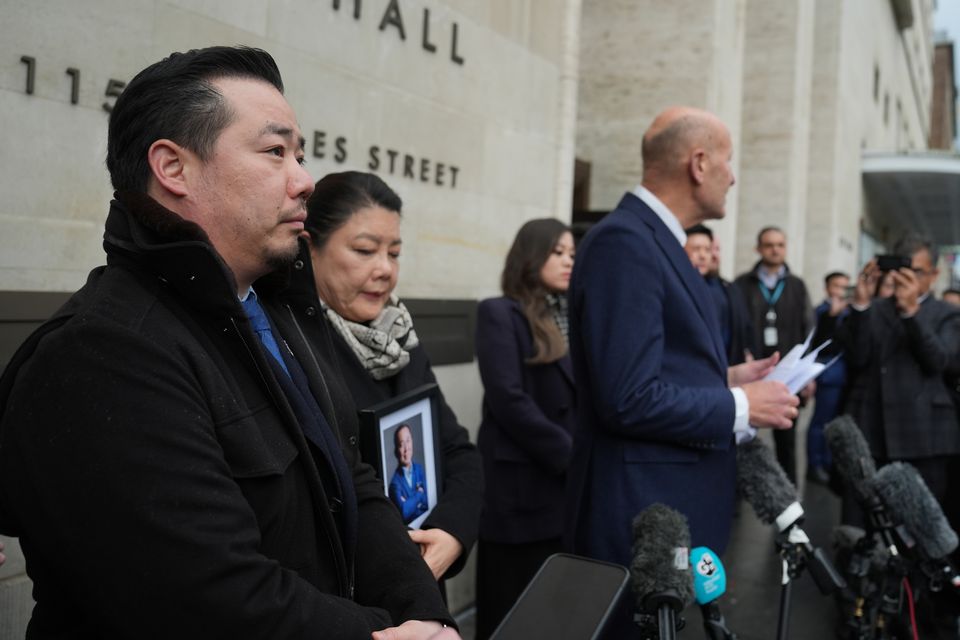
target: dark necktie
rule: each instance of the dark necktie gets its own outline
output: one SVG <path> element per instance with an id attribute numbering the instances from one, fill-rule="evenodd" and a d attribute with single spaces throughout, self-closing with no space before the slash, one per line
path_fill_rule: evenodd
<path id="1" fill-rule="evenodd" d="M 281 352 L 268 319 L 253 290 L 247 299 L 241 303 L 254 329 L 268 352 L 272 357 L 268 359 L 275 376 L 297 417 L 306 438 L 312 443 L 327 462 L 332 473 L 328 477 L 332 483 L 330 496 L 331 508 L 342 529 L 344 548 L 347 557 L 352 559 L 355 550 L 358 521 L 357 503 L 351 473 L 332 429 L 312 393 L 306 376 L 296 359 L 290 353 L 289 367 Z"/>

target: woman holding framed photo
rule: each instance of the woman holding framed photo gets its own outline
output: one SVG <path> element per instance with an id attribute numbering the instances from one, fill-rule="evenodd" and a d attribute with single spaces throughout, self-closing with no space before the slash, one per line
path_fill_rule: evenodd
<path id="1" fill-rule="evenodd" d="M 484 388 L 483 417 L 477 441 L 483 458 L 486 486 L 478 546 L 477 591 L 477 639 L 488 638 L 548 556 L 561 550 L 565 477 L 571 455 L 575 413 L 574 379 L 567 343 L 566 294 L 574 261 L 574 242 L 569 228 L 554 218 L 527 221 L 520 229 L 508 253 L 501 281 L 504 297 L 481 301 L 477 312 L 476 351 Z"/>
<path id="2" fill-rule="evenodd" d="M 291 312 L 309 316 L 324 329 L 326 338 L 313 344 L 328 367 L 336 363 L 358 409 L 379 405 L 436 380 L 407 310 L 393 292 L 399 278 L 401 198 L 375 174 L 352 171 L 330 174 L 318 181 L 309 202 L 305 229 L 310 238 L 303 240 L 286 299 L 292 300 Z M 460 571 L 476 538 L 483 485 L 479 453 L 438 390 L 437 412 L 439 465 L 443 488 L 435 505 L 416 530 L 409 531 L 413 540 L 420 545 L 423 557 L 437 579 L 448 578 Z M 417 479 L 410 475 L 410 494 L 399 490 L 395 502 L 417 497 Z M 355 435 L 349 435 L 349 445 L 360 446 Z M 403 516 L 408 520 L 413 511 L 425 512 L 419 505 Z M 364 460 L 375 467 L 376 460 Z"/>

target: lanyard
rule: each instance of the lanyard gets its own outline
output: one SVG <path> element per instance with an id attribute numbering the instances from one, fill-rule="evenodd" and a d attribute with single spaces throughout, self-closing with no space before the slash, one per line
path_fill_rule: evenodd
<path id="1" fill-rule="evenodd" d="M 785 279 L 781 279 L 771 294 L 770 290 L 761 282 L 757 283 L 764 298 L 770 307 L 774 307 L 784 291 Z"/>

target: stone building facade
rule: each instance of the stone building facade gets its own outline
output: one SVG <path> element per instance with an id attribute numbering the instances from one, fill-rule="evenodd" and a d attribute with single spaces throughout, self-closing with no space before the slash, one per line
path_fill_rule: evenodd
<path id="1" fill-rule="evenodd" d="M 308 169 L 316 177 L 346 168 L 378 172 L 404 199 L 402 276 L 398 294 L 409 300 L 470 303 L 498 293 L 499 274 L 508 245 L 524 220 L 547 215 L 570 221 L 575 158 L 587 168 L 587 209 L 608 210 L 641 179 L 640 136 L 655 114 L 672 103 L 704 107 L 718 114 L 731 128 L 737 184 L 728 195 L 727 218 L 712 225 L 723 247 L 721 270 L 728 278 L 753 264 L 755 231 L 769 223 L 783 227 L 790 237 L 788 260 L 816 296 L 826 270 L 852 270 L 899 231 L 896 221 L 880 220 L 869 209 L 861 175 L 864 153 L 925 150 L 941 120 L 930 108 L 949 101 L 933 84 L 932 0 L 208 0 L 0 0 L 0 123 L 7 139 L 0 161 L 4 196 L 0 202 L 0 364 L 27 331 L 102 261 L 101 233 L 111 191 L 104 165 L 107 109 L 123 86 L 140 68 L 176 50 L 219 44 L 244 44 L 266 48 L 276 57 L 307 142 Z M 0 639 L 21 637 L 32 604 L 22 557 L 10 539 L 10 561 L 0 569 Z M 474 430 L 480 419 L 481 384 L 469 353 L 436 368 L 442 387 L 464 425 Z M 463 609 L 472 601 L 472 570 L 448 584 L 452 611 Z M 97 553 L 96 541 L 77 541 L 77 553 Z"/>

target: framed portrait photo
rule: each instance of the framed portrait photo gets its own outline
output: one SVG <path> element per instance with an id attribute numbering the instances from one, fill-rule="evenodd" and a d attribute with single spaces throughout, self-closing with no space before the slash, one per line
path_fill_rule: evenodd
<path id="1" fill-rule="evenodd" d="M 374 467 L 382 483 L 384 493 L 398 509 L 405 524 L 411 528 L 419 528 L 435 506 L 442 491 L 441 480 L 439 439 L 438 386 L 432 383 L 424 385 L 386 401 L 360 411 L 361 456 Z"/>

